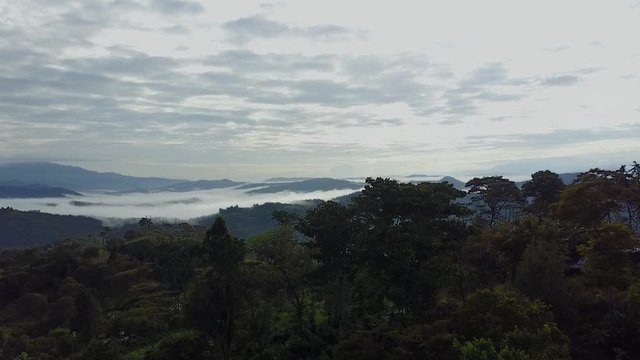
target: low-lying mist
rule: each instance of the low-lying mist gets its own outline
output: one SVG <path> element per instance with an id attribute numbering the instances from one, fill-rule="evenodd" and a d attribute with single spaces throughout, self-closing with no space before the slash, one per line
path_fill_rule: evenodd
<path id="1" fill-rule="evenodd" d="M 308 193 L 283 192 L 264 194 L 248 194 L 243 190 L 235 188 L 182 192 L 135 193 L 121 194 L 108 194 L 86 193 L 81 196 L 70 196 L 63 198 L 13 199 L 4 199 L 0 200 L 2 206 L 24 211 L 35 210 L 49 213 L 67 215 L 81 215 L 104 219 L 122 219 L 147 217 L 185 220 L 217 213 L 219 209 L 234 206 L 247 207 L 268 202 L 296 203 L 304 200 L 315 199 L 327 200 L 352 193 L 352 189 L 306 192 Z"/>

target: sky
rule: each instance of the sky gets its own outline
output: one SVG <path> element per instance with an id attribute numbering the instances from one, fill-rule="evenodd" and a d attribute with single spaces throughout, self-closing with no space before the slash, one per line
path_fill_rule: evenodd
<path id="1" fill-rule="evenodd" d="M 481 175 L 485 174 L 524 175 L 543 168 L 563 172 L 618 165 L 640 159 L 640 0 L 607 0 L 519 1 L 505 0 L 397 1 L 335 0 L 312 1 L 80 0 L 0 0 L 0 162 L 50 161 L 131 175 L 189 178 L 255 180 L 276 176 L 386 176 L 416 174 Z"/>

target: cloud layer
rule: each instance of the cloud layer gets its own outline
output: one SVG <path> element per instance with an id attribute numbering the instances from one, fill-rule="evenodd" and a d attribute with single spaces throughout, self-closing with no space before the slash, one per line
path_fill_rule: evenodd
<path id="1" fill-rule="evenodd" d="M 249 194 L 241 189 L 223 189 L 200 191 L 194 191 L 186 193 L 132 193 L 125 195 L 99 194 L 86 194 L 80 197 L 72 196 L 63 199 L 59 198 L 43 199 L 3 199 L 3 206 L 8 206 L 23 211 L 34 210 L 57 214 L 90 216 L 102 219 L 121 219 L 149 217 L 157 218 L 187 220 L 203 216 L 208 216 L 216 213 L 220 210 L 232 206 L 250 207 L 253 205 L 268 202 L 297 203 L 305 200 L 316 199 L 328 200 L 355 192 L 349 189 L 326 191 L 319 191 L 306 193 L 283 192 L 272 194 Z"/>
<path id="2" fill-rule="evenodd" d="M 619 163 L 619 153 L 628 152 L 631 160 L 640 150 L 631 140 L 640 140 L 638 128 L 637 73 L 640 47 L 629 33 L 612 26 L 602 38 L 588 28 L 592 23 L 576 21 L 576 35 L 553 37 L 543 32 L 531 35 L 529 19 L 506 4 L 495 3 L 476 12 L 487 20 L 500 19 L 491 10 L 500 7 L 515 19 L 501 34 L 490 26 L 477 26 L 478 19 L 461 19 L 448 23 L 439 18 L 460 16 L 455 7 L 423 9 L 419 3 L 407 2 L 384 6 L 355 1 L 351 12 L 338 2 L 328 1 L 322 8 L 291 2 L 268 4 L 245 2 L 236 5 L 191 1 L 157 0 L 106 0 L 91 2 L 55 2 L 37 0 L 0 5 L 0 150 L 0 161 L 52 160 L 133 174 L 207 178 L 230 177 L 246 179 L 283 175 L 318 175 L 341 176 L 419 172 L 427 170 L 457 174 L 484 168 L 494 159 L 516 160 L 533 156 L 541 145 L 549 156 L 570 156 L 577 145 L 589 148 L 590 153 Z M 637 7 L 582 5 L 587 13 L 599 13 L 640 32 L 640 19 Z M 547 25 L 552 29 L 562 27 L 561 19 L 552 18 Z M 394 13 L 402 20 L 379 21 L 382 15 Z"/>

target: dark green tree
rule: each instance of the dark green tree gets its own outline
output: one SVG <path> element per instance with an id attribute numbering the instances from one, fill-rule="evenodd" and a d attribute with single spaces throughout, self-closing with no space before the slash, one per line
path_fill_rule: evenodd
<path id="1" fill-rule="evenodd" d="M 630 229 L 634 229 L 637 216 L 637 191 L 640 180 L 633 177 L 633 172 L 628 170 L 623 166 L 619 170 L 613 171 L 595 168 L 579 175 L 576 183 L 566 189 L 562 192 L 556 205 L 557 214 L 561 219 L 569 221 L 586 228 L 594 228 L 603 223 L 626 222 Z"/>
<path id="2" fill-rule="evenodd" d="M 332 323 L 337 330 L 339 339 L 343 338 L 347 332 L 350 313 L 350 307 L 353 284 L 357 271 L 356 246 L 351 223 L 352 215 L 349 209 L 333 201 L 325 202 L 310 210 L 300 220 L 297 227 L 300 232 L 309 238 L 309 246 L 314 250 L 313 254 L 319 265 L 315 273 L 316 282 L 322 284 L 323 289 L 332 319 Z"/>
<path id="3" fill-rule="evenodd" d="M 554 314 L 561 314 L 567 310 L 569 293 L 565 271 L 567 263 L 567 245 L 562 236 L 561 231 L 557 224 L 547 221 L 531 220 L 528 236 L 530 240 L 517 266 L 515 277 L 515 286 L 524 294 L 534 299 L 538 299 L 553 306 Z"/>
<path id="4" fill-rule="evenodd" d="M 559 329 L 548 306 L 540 301 L 532 301 L 508 288 L 481 289 L 469 296 L 463 306 L 454 316 L 452 324 L 462 343 L 476 339 L 484 338 L 491 341 L 499 349 L 510 349 L 509 353 L 525 353 L 531 359 L 541 360 L 554 359 L 569 360 L 569 340 Z"/>
<path id="5" fill-rule="evenodd" d="M 293 229 L 286 226 L 280 226 L 275 229 L 250 239 L 250 247 L 257 260 L 267 265 L 272 270 L 272 276 L 279 281 L 294 305 L 297 330 L 302 331 L 304 324 L 305 307 L 309 300 L 310 293 L 309 288 L 309 275 L 313 268 L 313 264 L 311 254 L 308 248 L 302 246 L 297 240 Z"/>
<path id="6" fill-rule="evenodd" d="M 498 221 L 512 219 L 517 212 L 524 206 L 524 199 L 520 191 L 513 181 L 506 179 L 501 176 L 490 176 L 492 177 L 474 178 L 465 185 L 469 188 L 468 192 L 475 195 L 472 199 L 478 204 L 484 219 L 490 227 L 494 226 Z"/>
<path id="7" fill-rule="evenodd" d="M 100 304 L 94 295 L 90 291 L 85 289 L 74 299 L 74 312 L 70 320 L 71 329 L 77 332 L 81 341 L 87 341 L 99 334 L 102 324 L 103 326 L 102 310 Z"/>
<path id="8" fill-rule="evenodd" d="M 547 213 L 549 208 L 557 199 L 560 192 L 564 189 L 565 185 L 559 176 L 559 175 L 553 172 L 547 170 L 545 171 L 539 171 L 531 175 L 531 179 L 523 184 L 522 190 L 525 197 L 531 198 L 531 202 L 527 207 L 530 212 L 541 215 Z"/>
<path id="9" fill-rule="evenodd" d="M 211 351 L 220 353 L 225 360 L 231 360 L 236 331 L 235 327 L 241 303 L 242 288 L 241 265 L 245 256 L 245 246 L 240 240 L 229 234 L 224 221 L 221 217 L 217 217 L 214 223 L 207 232 L 202 247 L 202 254 L 207 267 L 206 273 L 195 285 L 187 305 L 187 317 L 192 324 L 213 340 L 214 344 Z"/>
<path id="10" fill-rule="evenodd" d="M 619 311 L 617 307 L 620 291 L 624 290 L 630 285 L 632 265 L 630 252 L 638 247 L 639 241 L 628 228 L 619 224 L 604 224 L 590 232 L 588 242 L 578 248 L 586 262 L 585 273 L 595 286 L 605 291 L 607 302 L 609 306 L 609 318 L 611 330 L 616 327 Z"/>
<path id="11" fill-rule="evenodd" d="M 381 311 L 390 304 L 395 317 L 402 317 L 410 314 L 419 318 L 434 304 L 437 289 L 440 284 L 450 278 L 452 268 L 440 261 L 433 261 L 458 246 L 458 237 L 465 229 L 459 218 L 467 214 L 466 208 L 455 201 L 465 194 L 446 183 L 401 184 L 393 180 L 379 178 L 375 179 L 368 178 L 364 190 L 354 198 L 352 230 L 356 240 L 356 256 L 361 266 L 360 282 L 366 282 L 368 286 L 359 288 L 356 292 L 371 315 L 371 309 L 377 308 Z"/>

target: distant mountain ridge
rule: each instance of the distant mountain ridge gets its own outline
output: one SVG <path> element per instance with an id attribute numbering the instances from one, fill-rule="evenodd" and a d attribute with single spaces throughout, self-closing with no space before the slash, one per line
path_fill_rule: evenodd
<path id="1" fill-rule="evenodd" d="M 314 178 L 310 177 L 273 177 L 271 178 L 266 179 L 263 181 L 269 183 L 278 182 L 291 182 L 309 180 Z"/>
<path id="2" fill-rule="evenodd" d="M 287 191 L 292 192 L 303 192 L 324 191 L 348 189 L 356 190 L 362 188 L 363 184 L 356 183 L 351 181 L 328 178 L 313 178 L 308 180 L 286 183 L 277 183 L 255 184 L 251 184 L 254 185 L 252 190 L 246 192 L 250 194 L 259 194 L 283 192 Z"/>
<path id="3" fill-rule="evenodd" d="M 209 190 L 218 189 L 229 188 L 245 184 L 244 182 L 238 182 L 224 178 L 226 179 L 214 180 L 206 180 L 186 181 L 178 183 L 163 187 L 150 189 L 142 189 L 141 192 L 185 192 L 203 190 Z"/>
<path id="4" fill-rule="evenodd" d="M 429 178 L 443 176 L 441 175 L 436 175 L 418 174 L 412 174 L 405 177 L 408 178 Z"/>
<path id="5" fill-rule="evenodd" d="M 579 173 L 561 173 L 563 174 L 558 174 L 559 178 L 562 180 L 565 185 L 569 185 L 573 183 L 578 177 Z M 520 189 L 523 185 L 523 184 L 530 180 L 531 179 L 523 181 L 516 182 L 516 184 Z"/>
<path id="6" fill-rule="evenodd" d="M 118 174 L 111 172 L 99 172 L 88 170 L 78 167 L 46 162 L 0 164 L 0 185 L 17 187 L 37 183 L 44 187 L 65 189 L 65 195 L 76 195 L 78 191 L 137 192 L 185 192 L 197 190 L 207 190 L 232 187 L 245 183 L 237 182 L 228 179 L 191 181 L 183 179 L 174 179 L 154 177 L 138 177 Z"/>
<path id="7" fill-rule="evenodd" d="M 99 172 L 87 170 L 80 167 L 64 165 L 46 162 L 0 164 L 0 182 L 16 181 L 28 184 L 36 183 L 54 187 L 61 187 L 78 191 L 122 191 L 134 189 L 149 189 L 168 186 L 182 182 L 187 180 L 168 179 L 153 177 L 139 177 L 129 176 L 108 172 Z"/>
<path id="8" fill-rule="evenodd" d="M 325 191 L 341 189 L 350 189 L 357 190 L 363 187 L 361 182 L 344 179 L 300 177 L 273 177 L 261 183 L 238 182 L 225 178 L 217 180 L 202 180 L 192 181 L 188 180 L 153 177 L 139 177 L 123 175 L 111 172 L 98 172 L 84 169 L 80 167 L 64 165 L 47 162 L 0 164 L 0 186 L 6 187 L 4 191 L 5 197 L 12 197 L 18 194 L 24 194 L 17 197 L 26 197 L 30 192 L 36 197 L 75 195 L 84 191 L 99 191 L 129 193 L 136 192 L 183 192 L 231 188 L 246 190 L 250 194 L 262 194 L 282 192 L 302 192 Z M 465 189 L 465 182 L 450 176 L 445 176 L 438 180 L 428 180 L 432 182 L 448 182 L 458 189 Z M 560 174 L 561 179 L 568 184 L 572 183 L 577 177 L 577 173 Z M 28 188 L 31 184 L 41 184 L 42 189 Z M 418 175 L 414 174 L 407 177 L 416 179 L 427 175 Z M 517 182 L 518 186 L 522 185 L 525 181 Z M 4 197 L 1 190 L 0 198 Z"/>
<path id="9" fill-rule="evenodd" d="M 50 243 L 57 240 L 69 239 L 77 239 L 84 238 L 91 234 L 99 234 L 103 229 L 103 225 L 101 221 L 85 216 L 57 215 L 32 211 L 20 211 L 9 208 L 0 208 L 0 248 L 19 247 L 28 247 L 40 244 Z"/>
<path id="10" fill-rule="evenodd" d="M 77 192 L 65 188 L 57 187 L 52 187 L 40 185 L 0 185 L 0 198 L 6 199 L 17 198 L 53 198 L 64 197 L 68 195 L 81 196 L 81 194 Z"/>
<path id="11" fill-rule="evenodd" d="M 451 184 L 455 188 L 459 190 L 461 190 L 465 188 L 466 187 L 466 183 L 453 177 L 449 176 L 444 176 L 438 181 L 436 182 L 442 183 L 446 183 L 444 182 Z"/>

